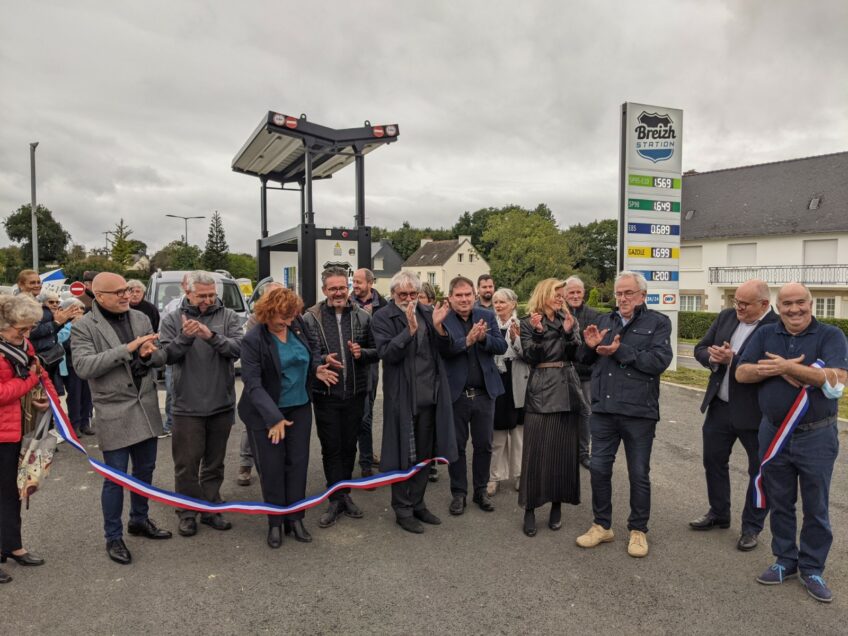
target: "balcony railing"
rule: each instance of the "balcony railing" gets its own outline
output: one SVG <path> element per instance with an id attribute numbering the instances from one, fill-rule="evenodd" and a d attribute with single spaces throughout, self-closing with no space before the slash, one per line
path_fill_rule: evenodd
<path id="1" fill-rule="evenodd" d="M 848 285 L 848 265 L 783 265 L 779 266 L 709 267 L 710 283 L 716 285 L 737 285 L 753 278 L 761 279 L 772 285 L 784 284 L 791 282 L 798 282 L 808 285 Z"/>

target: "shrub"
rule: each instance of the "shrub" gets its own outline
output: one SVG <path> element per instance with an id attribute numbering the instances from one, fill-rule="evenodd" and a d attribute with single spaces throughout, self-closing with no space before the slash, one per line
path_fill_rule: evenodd
<path id="1" fill-rule="evenodd" d="M 842 330 L 842 331 L 848 338 L 848 319 L 828 318 L 818 318 L 817 320 L 822 323 L 832 325 Z"/>
<path id="2" fill-rule="evenodd" d="M 717 313 L 707 312 L 696 312 L 680 311 L 678 317 L 678 337 L 683 338 L 699 340 L 705 335 L 710 326 L 717 316 Z"/>

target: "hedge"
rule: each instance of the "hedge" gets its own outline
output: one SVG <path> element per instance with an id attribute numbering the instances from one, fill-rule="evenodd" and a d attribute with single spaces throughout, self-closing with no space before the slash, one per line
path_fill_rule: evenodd
<path id="1" fill-rule="evenodd" d="M 679 311 L 678 330 L 678 337 L 683 338 L 699 340 L 704 336 L 717 315 L 716 313 L 706 312 L 691 312 Z M 848 319 L 826 318 L 819 318 L 819 322 L 832 325 L 838 327 L 848 338 Z"/>

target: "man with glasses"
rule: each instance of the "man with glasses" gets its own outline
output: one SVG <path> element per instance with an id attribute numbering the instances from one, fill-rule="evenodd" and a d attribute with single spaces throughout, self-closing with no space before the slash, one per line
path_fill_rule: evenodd
<path id="1" fill-rule="evenodd" d="M 735 442 L 740 440 L 748 458 L 749 483 L 741 518 L 741 533 L 736 547 L 743 552 L 756 548 L 767 510 L 756 508 L 753 498 L 753 481 L 759 469 L 758 431 L 762 413 L 758 405 L 756 385 L 738 383 L 735 378 L 736 368 L 746 343 L 759 328 L 777 321 L 777 315 L 770 309 L 768 284 L 761 280 L 753 279 L 742 284 L 736 290 L 732 308 L 723 310 L 714 321 L 705 335 L 695 347 L 695 358 L 711 372 L 708 386 L 700 410 L 707 413 L 703 428 L 703 461 L 706 477 L 709 506 L 707 513 L 689 523 L 693 530 L 703 531 L 730 527 L 731 493 L 728 462 Z"/>
<path id="2" fill-rule="evenodd" d="M 97 414 L 96 434 L 106 465 L 126 473 L 131 459 L 133 478 L 151 484 L 157 456 L 157 435 L 163 432 L 158 397 L 150 367 L 164 365 L 165 353 L 154 344 L 159 335 L 153 332 L 148 318 L 144 314 L 131 310 L 129 304 L 129 290 L 122 276 L 104 272 L 96 276 L 92 283 L 94 298 L 91 311 L 77 321 L 71 332 L 71 344 L 75 371 L 80 378 L 88 381 Z M 130 564 L 133 558 L 123 540 L 123 487 L 105 479 L 101 498 L 107 553 L 111 559 L 121 564 Z M 168 539 L 172 533 L 158 528 L 148 516 L 148 498 L 132 492 L 128 533 L 154 539 Z"/>
<path id="3" fill-rule="evenodd" d="M 651 500 L 650 459 L 656 424 L 659 419 L 659 400 L 660 376 L 672 362 L 673 354 L 670 343 L 671 323 L 667 316 L 646 307 L 647 283 L 642 274 L 623 270 L 617 276 L 614 289 L 617 306 L 611 313 L 600 316 L 597 325 L 590 325 L 584 329 L 584 342 L 578 351 L 578 359 L 587 364 L 592 364 L 591 416 L 592 452 L 590 466 L 594 523 L 586 533 L 576 539 L 580 547 L 591 548 L 614 539 L 612 524 L 612 470 L 619 444 L 624 443 L 630 487 L 630 506 L 628 555 L 641 558 L 648 554 L 647 534 Z"/>
<path id="4" fill-rule="evenodd" d="M 356 457 L 357 442 L 369 387 L 368 382 L 370 365 L 377 362 L 377 354 L 371 330 L 371 315 L 349 299 L 347 270 L 339 267 L 329 267 L 322 272 L 322 290 L 326 299 L 307 309 L 303 319 L 311 335 L 312 356 L 337 371 L 339 382 L 328 386 L 318 382 L 312 385 L 312 394 L 317 433 L 321 444 L 324 473 L 328 487 L 340 481 L 351 479 Z M 328 508 L 318 521 L 319 528 L 331 527 L 342 514 L 356 520 L 364 515 L 361 510 L 352 500 L 349 487 L 335 491 L 330 497 Z"/>
<path id="5" fill-rule="evenodd" d="M 417 276 L 410 272 L 400 271 L 390 281 L 391 299 L 386 308 L 373 316 L 372 329 L 379 357 L 383 364 L 384 377 L 383 431 L 381 467 L 383 471 L 406 470 L 418 463 L 439 456 L 453 462 L 457 457 L 452 405 L 447 375 L 440 352 L 447 351 L 447 340 L 438 337 L 436 330 L 448 313 L 447 303 L 434 308 L 417 302 L 421 284 Z M 442 521 L 427 508 L 424 497 L 428 481 L 428 469 L 424 467 L 408 480 L 393 484 L 391 504 L 396 516 L 396 523 L 405 531 L 417 534 L 425 532 L 422 523 L 437 525 Z"/>
<path id="6" fill-rule="evenodd" d="M 161 325 L 161 346 L 167 354 L 167 363 L 172 366 L 172 454 L 174 462 L 176 492 L 212 503 L 221 503 L 220 489 L 224 476 L 224 459 L 231 428 L 235 420 L 235 380 L 234 363 L 239 357 L 243 333 L 238 315 L 218 300 L 215 277 L 204 271 L 194 271 L 188 276 L 186 295 L 178 309 L 164 316 Z M 197 533 L 197 512 L 178 508 L 179 523 L 178 531 L 181 536 L 189 537 Z M 219 513 L 202 513 L 200 521 L 219 532 L 229 530 L 233 525 Z"/>
<path id="7" fill-rule="evenodd" d="M 756 579 L 763 585 L 776 585 L 799 574 L 808 594 L 820 602 L 832 602 L 832 593 L 822 577 L 833 538 L 829 518 L 829 493 L 833 469 L 839 447 L 837 423 L 838 405 L 848 378 L 848 345 L 844 333 L 835 326 L 819 323 L 812 315 L 812 298 L 808 288 L 798 283 L 788 283 L 778 293 L 777 304 L 780 320 L 764 326 L 751 337 L 742 354 L 736 370 L 736 381 L 758 385 L 758 400 L 763 415 L 759 429 L 759 445 L 763 460 L 761 471 L 766 501 L 769 505 L 772 550 L 777 561 Z M 802 499 L 803 520 L 798 543 L 796 504 L 799 491 Z M 806 409 L 797 408 L 802 391 L 806 393 Z"/>

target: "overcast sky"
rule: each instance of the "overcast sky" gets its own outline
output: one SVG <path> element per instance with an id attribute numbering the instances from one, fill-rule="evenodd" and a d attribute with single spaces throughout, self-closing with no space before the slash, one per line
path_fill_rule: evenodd
<path id="1" fill-rule="evenodd" d="M 844 1 L 729 0 L 725 2 L 500 1 L 354 2 L 88 2 L 0 0 L 0 217 L 30 201 L 29 142 L 37 141 L 38 202 L 48 206 L 77 243 L 96 248 L 121 216 L 153 251 L 183 234 L 183 223 L 164 214 L 207 215 L 189 227 L 191 242 L 203 244 L 212 211 L 221 211 L 231 250 L 253 252 L 259 232 L 259 180 L 230 171 L 232 158 L 269 109 L 337 128 L 358 127 L 365 121 L 400 124 L 400 141 L 365 157 L 367 223 L 395 229 L 406 219 L 414 225 L 452 225 L 461 212 L 491 206 L 549 204 L 562 226 L 616 216 L 620 105 L 625 100 L 684 109 L 683 167 L 702 171 L 848 150 L 848 3 Z M 350 225 L 354 214 L 353 166 L 315 186 L 316 223 L 320 226 Z M 297 224 L 300 198 L 294 192 L 269 194 L 269 228 L 272 233 Z"/>

